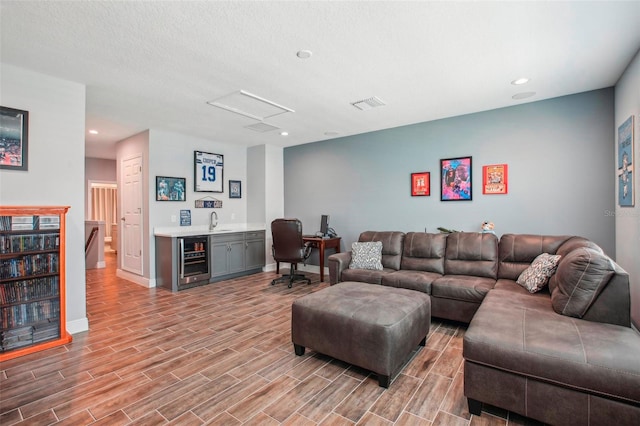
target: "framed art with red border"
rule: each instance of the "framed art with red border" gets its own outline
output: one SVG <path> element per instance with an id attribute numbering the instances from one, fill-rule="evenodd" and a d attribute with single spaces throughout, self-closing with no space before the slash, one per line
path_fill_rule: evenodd
<path id="1" fill-rule="evenodd" d="M 430 172 L 417 172 L 415 173 L 411 173 L 411 196 L 430 196 Z"/>
<path id="2" fill-rule="evenodd" d="M 483 166 L 483 194 L 491 195 L 494 194 L 508 194 L 508 164 L 497 164 L 495 165 L 487 165 Z"/>

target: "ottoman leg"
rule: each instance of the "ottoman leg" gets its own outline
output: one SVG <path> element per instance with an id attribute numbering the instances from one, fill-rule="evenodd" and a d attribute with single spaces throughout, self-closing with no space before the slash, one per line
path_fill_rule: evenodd
<path id="1" fill-rule="evenodd" d="M 482 407 L 482 402 L 469 398 L 468 399 L 468 408 L 470 413 L 474 415 L 479 416 L 481 415 Z"/>
<path id="2" fill-rule="evenodd" d="M 424 347 L 426 345 L 426 341 L 427 337 L 426 336 L 420 341 L 419 345 Z"/>
<path id="3" fill-rule="evenodd" d="M 390 376 L 386 375 L 382 375 L 378 374 L 379 387 L 388 388 L 390 384 Z"/>
<path id="4" fill-rule="evenodd" d="M 304 355 L 305 351 L 305 347 L 300 345 L 294 344 L 294 349 L 295 353 L 297 356 L 301 356 Z"/>

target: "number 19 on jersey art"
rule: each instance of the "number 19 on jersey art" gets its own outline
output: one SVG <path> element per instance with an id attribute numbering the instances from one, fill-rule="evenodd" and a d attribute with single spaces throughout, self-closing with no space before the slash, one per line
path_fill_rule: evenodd
<path id="1" fill-rule="evenodd" d="M 199 151 L 195 151 L 194 166 L 194 172 L 195 192 L 223 192 L 223 155 L 204 152 Z"/>

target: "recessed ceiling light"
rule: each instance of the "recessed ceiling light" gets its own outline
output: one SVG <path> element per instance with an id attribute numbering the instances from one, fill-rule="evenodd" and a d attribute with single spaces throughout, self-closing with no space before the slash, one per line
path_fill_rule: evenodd
<path id="1" fill-rule="evenodd" d="M 296 54 L 298 58 L 303 59 L 308 59 L 312 56 L 312 52 L 309 50 L 301 50 L 296 53 Z"/>
<path id="2" fill-rule="evenodd" d="M 287 136 L 290 134 L 286 131 L 282 131 L 280 134 L 283 136 Z"/>
<path id="3" fill-rule="evenodd" d="M 523 77 L 512 81 L 511 84 L 514 85 L 522 85 L 528 83 L 530 80 L 527 78 Z"/>
<path id="4" fill-rule="evenodd" d="M 336 136 L 340 133 L 336 131 L 327 131 L 323 134 L 326 136 Z"/>
<path id="5" fill-rule="evenodd" d="M 94 134 L 95 135 L 99 133 L 97 130 L 92 130 L 94 129 L 90 130 L 89 131 L 90 134 Z"/>
<path id="6" fill-rule="evenodd" d="M 537 93 L 535 92 L 520 92 L 522 93 L 518 93 L 512 96 L 512 99 L 517 100 L 523 99 L 534 96 Z"/>

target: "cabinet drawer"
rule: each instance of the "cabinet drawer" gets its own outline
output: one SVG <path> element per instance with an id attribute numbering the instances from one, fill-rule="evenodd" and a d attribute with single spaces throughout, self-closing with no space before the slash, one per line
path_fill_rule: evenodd
<path id="1" fill-rule="evenodd" d="M 212 244 L 229 242 L 240 241 L 244 241 L 244 233 L 240 232 L 240 233 L 217 234 L 215 234 L 210 236 L 211 245 Z"/>
<path id="2" fill-rule="evenodd" d="M 265 237 L 265 231 L 249 231 L 251 232 L 246 232 L 245 237 L 247 240 L 252 239 L 264 239 Z"/>

